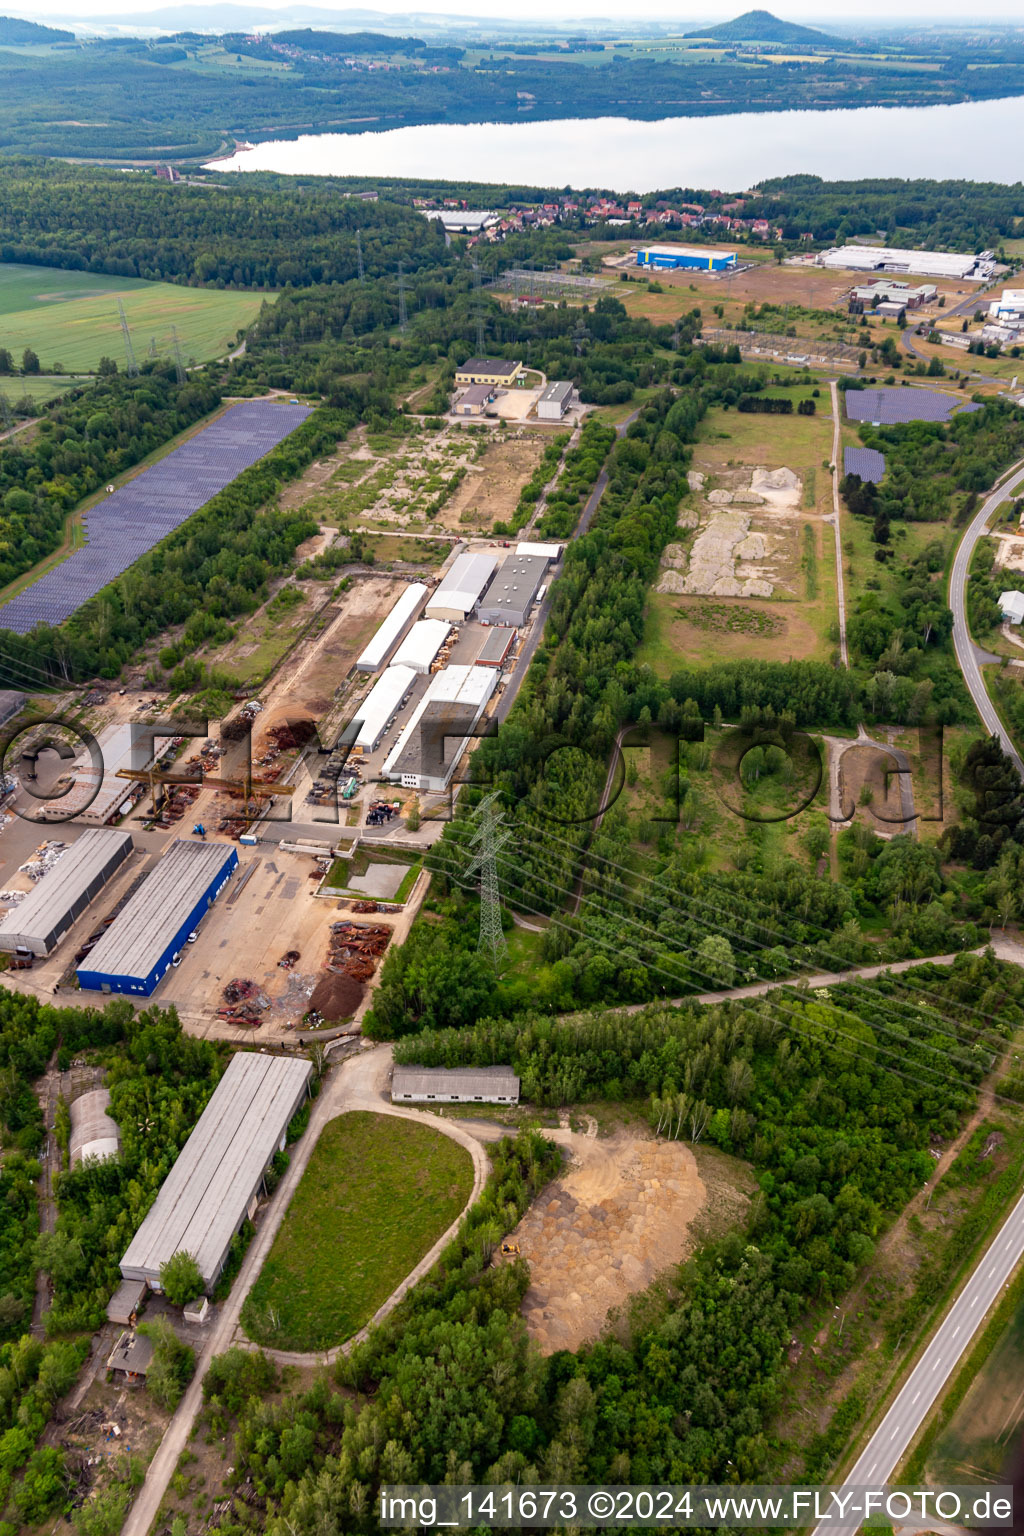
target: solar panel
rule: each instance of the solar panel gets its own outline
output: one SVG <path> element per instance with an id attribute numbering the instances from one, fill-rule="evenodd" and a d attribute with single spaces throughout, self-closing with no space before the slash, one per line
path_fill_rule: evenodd
<path id="1" fill-rule="evenodd" d="M 285 438 L 310 415 L 310 407 L 278 401 L 252 400 L 233 405 L 225 414 L 82 515 L 88 543 L 0 608 L 0 627 L 24 635 L 37 623 L 59 624 L 135 562 Z"/>
<path id="2" fill-rule="evenodd" d="M 845 447 L 844 452 L 844 474 L 855 474 L 863 481 L 868 481 L 878 484 L 885 474 L 885 456 L 876 450 L 860 447 Z"/>
<path id="3" fill-rule="evenodd" d="M 905 424 L 916 421 L 947 421 L 960 402 L 957 398 L 933 390 L 908 387 L 895 387 L 882 389 L 848 390 L 845 395 L 846 412 L 849 419 L 886 425 Z"/>

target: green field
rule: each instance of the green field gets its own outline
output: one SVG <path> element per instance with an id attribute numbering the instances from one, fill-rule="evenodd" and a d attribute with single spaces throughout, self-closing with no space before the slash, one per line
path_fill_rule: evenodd
<path id="1" fill-rule="evenodd" d="M 28 397 L 37 409 L 71 390 L 70 389 L 94 382 L 90 376 L 75 377 L 63 376 L 0 376 L 0 387 L 10 403 L 15 404 Z"/>
<path id="2" fill-rule="evenodd" d="M 446 1136 L 412 1120 L 355 1111 L 331 1121 L 323 1131 L 260 1274 L 243 1308 L 243 1324 L 253 1341 L 275 1347 L 302 1350 L 326 1349 L 345 1340 L 364 1325 L 465 1207 L 473 1185 L 473 1165 L 466 1150 Z"/>
<path id="3" fill-rule="evenodd" d="M 19 264 L 0 264 L 0 340 L 19 362 L 24 348 L 32 347 L 46 370 L 94 371 L 104 354 L 123 364 L 125 355 L 116 300 L 123 302 L 137 360 L 141 362 L 151 354 L 168 357 L 173 353 L 172 327 L 176 327 L 184 361 L 202 362 L 232 349 L 238 330 L 252 322 L 267 294 L 196 288 Z M 20 381 L 12 381 L 8 392 L 17 391 Z"/>

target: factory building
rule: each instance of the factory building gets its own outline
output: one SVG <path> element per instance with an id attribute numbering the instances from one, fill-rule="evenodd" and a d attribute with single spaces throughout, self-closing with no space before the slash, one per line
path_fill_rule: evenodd
<path id="1" fill-rule="evenodd" d="M 392 664 L 385 670 L 363 702 L 355 709 L 355 719 L 358 725 L 353 744 L 355 748 L 367 753 L 375 750 L 397 710 L 402 706 L 416 682 L 417 673 L 407 665 Z"/>
<path id="2" fill-rule="evenodd" d="M 473 665 L 500 669 L 504 666 L 512 651 L 516 640 L 518 631 L 514 628 L 503 628 L 495 626 L 489 630 L 481 650 Z"/>
<path id="3" fill-rule="evenodd" d="M 465 417 L 477 417 L 483 415 L 487 407 L 493 399 L 493 386 L 485 384 L 474 384 L 465 389 L 458 397 L 453 408 L 453 412 L 456 416 Z"/>
<path id="4" fill-rule="evenodd" d="M 543 559 L 550 564 L 556 564 L 561 555 L 562 545 L 555 543 L 544 543 L 529 541 L 517 543 L 516 554 L 522 556 L 535 556 Z"/>
<path id="5" fill-rule="evenodd" d="M 414 624 L 393 658 L 389 671 L 401 666 L 421 675 L 427 674 L 452 631 L 451 623 L 442 619 L 423 619 Z"/>
<path id="6" fill-rule="evenodd" d="M 517 551 L 506 558 L 479 605 L 478 616 L 482 623 L 521 627 L 525 624 L 546 572 L 548 561 L 540 556 L 520 555 Z"/>
<path id="7" fill-rule="evenodd" d="M 108 1088 L 98 1087 L 84 1093 L 72 1101 L 70 1107 L 70 1166 L 73 1170 L 85 1159 L 109 1159 L 117 1156 L 120 1148 L 120 1134 L 118 1126 L 108 1113 L 111 1097 Z"/>
<path id="8" fill-rule="evenodd" d="M 993 252 L 984 252 L 979 255 L 925 251 L 854 244 L 831 249 L 820 254 L 815 260 L 818 265 L 834 270 L 871 271 L 895 273 L 909 273 L 954 280 L 982 281 L 992 276 L 996 264 Z"/>
<path id="9" fill-rule="evenodd" d="M 1015 590 L 1002 592 L 998 600 L 998 604 L 1003 620 L 1017 626 L 1024 620 L 1024 594 Z"/>
<path id="10" fill-rule="evenodd" d="M 542 420 L 559 421 L 578 402 L 573 383 L 566 381 L 556 381 L 548 384 L 537 401 L 537 417 Z"/>
<path id="11" fill-rule="evenodd" d="M 989 316 L 994 320 L 1011 321 L 1024 321 L 1024 289 L 1005 289 L 1000 297 L 991 301 L 988 311 Z"/>
<path id="12" fill-rule="evenodd" d="M 515 1104 L 519 1102 L 520 1079 L 508 1067 L 474 1068 L 427 1068 L 416 1066 L 396 1066 L 393 1071 L 391 1090 L 392 1103 L 421 1103 L 426 1102 Z"/>
<path id="13" fill-rule="evenodd" d="M 421 210 L 425 218 L 440 222 L 446 234 L 479 234 L 501 221 L 501 214 L 493 210 L 465 210 L 444 208 Z"/>
<path id="14" fill-rule="evenodd" d="M 890 304 L 900 306 L 901 310 L 906 309 L 915 310 L 937 299 L 937 288 L 932 284 L 922 284 L 912 288 L 909 283 L 893 280 L 882 280 L 854 287 L 849 298 L 849 313 L 868 313 L 877 305 Z"/>
<path id="15" fill-rule="evenodd" d="M 277 1151 L 285 1147 L 287 1127 L 306 1097 L 313 1067 L 309 1061 L 241 1050 L 233 1055 L 210 1100 L 163 1183 L 157 1197 L 121 1260 L 120 1271 L 125 1280 L 144 1281 L 159 1292 L 161 1266 L 181 1250 L 195 1257 L 207 1291 L 212 1289 L 225 1263 L 232 1240 L 247 1217 L 254 1215 L 266 1170 Z"/>
<path id="16" fill-rule="evenodd" d="M 737 254 L 677 245 L 640 247 L 636 254 L 637 267 L 664 269 L 700 270 L 714 272 L 728 271 L 736 266 Z"/>
<path id="17" fill-rule="evenodd" d="M 456 559 L 436 590 L 431 595 L 424 609 L 427 618 L 447 620 L 450 624 L 462 622 L 472 614 L 489 585 L 497 568 L 497 560 L 487 553 L 464 553 Z"/>
<path id="18" fill-rule="evenodd" d="M 173 843 L 75 973 L 81 989 L 146 996 L 150 996 L 170 966 L 172 960 L 227 883 L 238 864 L 238 854 L 232 845 L 179 839 Z"/>
<path id="19" fill-rule="evenodd" d="M 383 765 L 383 775 L 409 788 L 438 792 L 447 788 L 457 765 L 497 685 L 498 671 L 489 667 L 454 665 L 436 673 L 393 750 Z"/>
<path id="20" fill-rule="evenodd" d="M 516 383 L 523 369 L 521 360 L 511 361 L 503 359 L 472 357 L 456 369 L 454 382 L 457 386 L 476 385 L 501 386 L 508 387 Z"/>
<path id="21" fill-rule="evenodd" d="M 133 850 L 133 841 L 130 833 L 114 830 L 89 829 L 71 845 L 52 869 L 40 879 L 24 901 L 10 911 L 0 925 L 0 951 L 30 953 L 40 958 L 48 956 Z"/>
<path id="22" fill-rule="evenodd" d="M 362 653 L 355 663 L 357 671 L 372 672 L 383 666 L 418 614 L 429 589 L 422 583 L 414 583 L 406 586 Z"/>

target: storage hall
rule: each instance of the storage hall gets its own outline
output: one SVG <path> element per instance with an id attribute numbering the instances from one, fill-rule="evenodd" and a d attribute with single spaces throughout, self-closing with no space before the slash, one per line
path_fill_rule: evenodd
<path id="1" fill-rule="evenodd" d="M 235 1054 L 121 1261 L 121 1275 L 127 1280 L 145 1281 L 159 1292 L 161 1266 L 181 1250 L 195 1258 L 207 1290 L 211 1290 L 222 1270 L 234 1236 L 255 1210 L 264 1176 L 275 1153 L 284 1148 L 288 1124 L 305 1099 L 313 1068 L 309 1061 L 241 1050 Z"/>
<path id="2" fill-rule="evenodd" d="M 151 995 L 171 964 L 174 957 L 238 867 L 238 855 L 233 845 L 178 839 L 170 847 L 75 973 L 82 989 L 145 996 Z"/>
<path id="3" fill-rule="evenodd" d="M 29 952 L 40 958 L 49 955 L 78 918 L 132 852 L 133 840 L 129 833 L 117 830 L 91 829 L 83 833 L 67 850 L 52 869 L 42 877 L 19 905 L 11 910 L 0 924 L 0 950 L 8 952 Z"/>

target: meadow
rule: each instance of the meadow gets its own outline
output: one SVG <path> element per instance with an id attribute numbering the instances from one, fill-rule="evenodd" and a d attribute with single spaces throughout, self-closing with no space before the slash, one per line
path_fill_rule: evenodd
<path id="1" fill-rule="evenodd" d="M 0 265 L 0 344 L 9 348 L 18 364 L 26 346 L 35 350 L 45 372 L 93 372 L 104 355 L 124 365 L 124 350 L 117 300 L 123 303 L 137 360 L 173 356 L 172 327 L 176 329 L 184 362 L 203 362 L 233 349 L 238 330 L 249 325 L 268 295 L 260 293 L 196 288 L 52 268 L 5 264 Z M 11 380 L 6 392 L 23 393 L 17 381 Z"/>

